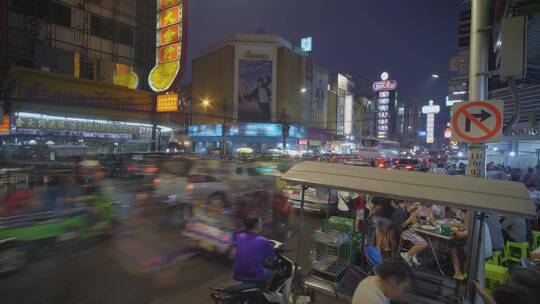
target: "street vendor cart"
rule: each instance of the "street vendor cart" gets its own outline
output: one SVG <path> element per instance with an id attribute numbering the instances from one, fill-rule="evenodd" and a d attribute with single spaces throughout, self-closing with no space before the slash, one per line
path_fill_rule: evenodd
<path id="1" fill-rule="evenodd" d="M 414 275 L 413 290 L 407 298 L 403 299 L 403 303 L 475 303 L 476 296 L 472 281 L 477 280 L 483 282 L 484 266 L 483 249 L 483 224 L 486 212 L 492 211 L 501 214 L 531 217 L 536 216 L 529 193 L 521 183 L 507 181 L 479 179 L 475 177 L 442 175 L 419 172 L 388 170 L 365 167 L 355 167 L 337 164 L 314 162 L 304 162 L 294 166 L 280 178 L 293 185 L 300 185 L 304 191 L 308 187 L 313 187 L 358 193 L 395 200 L 404 200 L 426 204 L 434 204 L 466 210 L 471 214 L 469 223 L 466 254 L 468 258 L 467 269 L 466 290 L 463 297 L 458 291 L 458 282 L 450 277 L 435 273 L 425 273 L 415 270 Z M 304 277 L 304 283 L 313 289 L 342 298 L 350 298 L 352 293 L 341 292 L 338 287 L 340 278 L 334 271 L 343 271 L 349 261 L 347 255 L 338 254 L 333 260 L 328 257 L 330 247 L 338 248 L 350 240 L 354 233 L 345 227 L 326 221 L 324 225 L 333 225 L 329 229 L 316 232 L 316 240 L 327 245 L 319 256 L 327 259 L 327 265 L 333 263 L 340 267 L 332 268 L 332 278 L 325 278 L 316 272 Z M 303 205 L 304 194 L 301 194 L 300 229 L 303 229 Z M 302 230 L 299 239 L 297 261 L 302 254 Z M 325 268 L 326 263 L 311 266 Z M 335 234 L 330 238 L 328 234 Z"/>

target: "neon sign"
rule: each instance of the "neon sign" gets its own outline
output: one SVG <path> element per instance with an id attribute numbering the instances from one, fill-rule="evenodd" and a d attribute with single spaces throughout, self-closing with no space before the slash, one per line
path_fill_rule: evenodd
<path id="1" fill-rule="evenodd" d="M 430 100 L 428 105 L 422 107 L 422 113 L 427 115 L 426 126 L 426 143 L 433 143 L 434 141 L 434 132 L 435 118 L 435 114 L 439 113 L 440 111 L 440 106 L 438 105 L 434 105 L 434 101 Z"/>
<path id="2" fill-rule="evenodd" d="M 377 92 L 382 91 L 391 91 L 396 89 L 397 87 L 397 82 L 393 80 L 381 80 L 383 81 L 378 81 L 373 83 L 373 90 Z"/>
<path id="3" fill-rule="evenodd" d="M 156 45 L 156 64 L 148 76 L 148 83 L 152 90 L 156 92 L 161 92 L 169 89 L 175 81 L 179 81 L 182 77 L 185 64 L 185 55 L 187 32 L 187 0 L 157 0 Z"/>

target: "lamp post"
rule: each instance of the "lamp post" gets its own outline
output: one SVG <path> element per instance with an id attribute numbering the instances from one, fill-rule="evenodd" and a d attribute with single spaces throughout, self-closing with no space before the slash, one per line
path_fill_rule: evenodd
<path id="1" fill-rule="evenodd" d="M 466 83 L 461 84 L 465 88 L 461 89 L 450 77 L 435 73 L 431 75 L 432 80 L 433 79 L 442 79 L 440 78 L 447 80 L 450 85 L 452 86 L 455 91 L 452 93 L 455 95 L 463 95 L 461 99 L 466 100 L 468 97 Z"/>

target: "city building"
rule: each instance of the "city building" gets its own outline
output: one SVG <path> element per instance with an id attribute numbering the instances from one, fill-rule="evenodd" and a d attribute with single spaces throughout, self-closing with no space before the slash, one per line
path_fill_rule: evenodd
<path id="1" fill-rule="evenodd" d="M 355 137 L 375 137 L 376 122 L 376 118 L 377 112 L 375 106 L 375 102 L 369 98 L 364 96 L 356 96 L 355 99 L 356 128 L 355 129 Z"/>
<path id="2" fill-rule="evenodd" d="M 89 153 L 106 153 L 112 151 L 140 150 L 147 151 L 151 145 L 154 122 L 157 126 L 158 139 L 168 140 L 176 126 L 170 123 L 168 114 L 154 114 L 154 94 L 149 92 L 146 78 L 155 61 L 156 32 L 147 30 L 155 27 L 156 9 L 155 2 L 138 0 L 78 1 L 62 1 L 14 0 L 0 2 L 0 20 L 7 26 L 0 26 L 0 39 L 3 43 L 0 62 L 2 82 L 3 122 L 8 128 L 2 132 L 2 150 L 5 154 L 10 148 L 29 144 L 51 150 L 61 147 L 72 147 L 74 152 L 65 152 L 64 155 L 76 154 L 83 150 Z M 41 158 L 58 158 L 52 152 Z"/>
<path id="3" fill-rule="evenodd" d="M 189 134 L 197 152 L 203 153 L 213 149 L 222 149 L 234 153 L 240 148 L 248 147 L 260 153 L 274 148 L 283 148 L 283 142 L 286 141 L 286 149 L 323 149 L 325 142 L 333 139 L 330 123 L 329 108 L 328 73 L 327 69 L 317 64 L 313 60 L 288 41 L 276 35 L 262 34 L 238 34 L 213 45 L 193 59 L 192 80 L 192 123 Z M 221 130 L 220 138 L 216 137 L 216 130 Z M 211 132 L 200 132 L 200 130 L 214 130 Z"/>

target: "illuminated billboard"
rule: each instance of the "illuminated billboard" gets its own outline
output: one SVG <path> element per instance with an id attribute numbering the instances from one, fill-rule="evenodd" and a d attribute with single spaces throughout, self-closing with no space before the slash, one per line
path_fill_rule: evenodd
<path id="1" fill-rule="evenodd" d="M 282 137 L 282 127 L 280 124 L 268 123 L 241 123 L 228 127 L 226 136 L 264 137 Z M 191 137 L 215 137 L 222 136 L 223 129 L 221 124 L 217 124 L 213 125 L 197 125 L 189 126 L 188 131 L 188 135 Z M 303 126 L 290 125 L 288 137 L 291 138 L 304 138 L 308 135 L 306 130 Z"/>
<path id="2" fill-rule="evenodd" d="M 304 52 L 311 52 L 312 50 L 312 37 L 305 37 L 301 39 L 301 51 Z"/>
<path id="3" fill-rule="evenodd" d="M 237 120 L 243 122 L 270 122 L 274 120 L 276 108 L 275 100 L 276 84 L 275 82 L 277 50 L 275 47 L 263 46 L 238 46 L 236 58 L 237 72 L 235 79 L 235 94 L 234 115 Z"/>
<path id="4" fill-rule="evenodd" d="M 428 105 L 422 107 L 422 113 L 427 115 L 426 126 L 426 143 L 433 143 L 434 141 L 435 114 L 436 114 L 440 112 L 440 106 L 438 105 L 434 105 L 434 101 L 430 100 Z"/>
<path id="5" fill-rule="evenodd" d="M 156 100 L 157 113 L 158 112 L 177 112 L 179 103 L 178 100 L 178 95 L 175 93 L 171 93 L 167 94 L 157 95 Z"/>
<path id="6" fill-rule="evenodd" d="M 386 71 L 381 74 L 381 81 L 373 82 L 373 91 L 378 92 L 377 113 L 377 138 L 388 138 L 391 129 L 393 112 L 394 108 L 395 92 L 391 94 L 390 90 L 391 91 L 396 90 L 397 86 L 396 81 L 392 80 L 388 80 L 389 75 Z"/>
<path id="7" fill-rule="evenodd" d="M 187 13 L 187 4 L 188 0 L 157 0 L 156 33 L 156 65 L 151 71 L 148 77 L 148 83 L 152 90 L 156 92 L 161 92 L 169 89 L 175 81 L 179 81 L 182 77 L 185 64 L 186 45 Z"/>
<path id="8" fill-rule="evenodd" d="M 378 81 L 373 83 L 373 90 L 377 92 L 382 91 L 391 91 L 396 89 L 397 87 L 397 82 L 393 80 L 381 80 L 383 81 Z"/>

